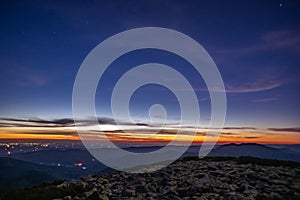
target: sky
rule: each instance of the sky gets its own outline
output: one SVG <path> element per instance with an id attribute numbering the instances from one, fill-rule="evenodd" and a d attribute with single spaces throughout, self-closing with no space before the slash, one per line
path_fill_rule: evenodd
<path id="1" fill-rule="evenodd" d="M 172 29 L 188 35 L 203 46 L 215 62 L 223 79 L 227 95 L 227 115 L 221 141 L 243 141 L 300 143 L 299 129 L 300 119 L 300 18 L 299 13 L 300 5 L 298 1 L 173 1 L 29 1 L 13 1 L 0 2 L 0 43 L 0 111 L 1 125 L 0 130 L 1 138 L 16 138 L 21 137 L 40 138 L 77 139 L 72 120 L 72 95 L 73 86 L 78 69 L 89 52 L 101 42 L 113 35 L 126 30 L 141 27 L 162 27 Z M 110 101 L 112 90 L 117 81 L 125 72 L 138 65 L 153 62 L 161 63 L 172 67 L 184 75 L 196 92 L 200 107 L 203 130 L 199 130 L 199 141 L 210 120 L 210 98 L 202 78 L 196 75 L 190 64 L 178 56 L 166 51 L 149 49 L 130 52 L 113 62 L 98 85 L 95 103 L 99 119 L 111 119 Z M 135 92 L 130 101 L 130 110 L 134 120 L 145 125 L 149 123 L 148 111 L 150 106 L 158 103 L 163 105 L 167 111 L 170 122 L 175 123 L 180 119 L 179 105 L 173 93 L 159 85 L 146 85 Z M 137 135 L 145 131 L 145 126 L 133 126 L 126 127 Z M 107 131 L 116 139 L 117 135 L 113 122 L 106 124 Z M 168 127 L 171 131 L 161 130 L 165 138 L 172 138 L 175 127 Z M 63 123 L 65 119 L 71 120 L 67 125 Z M 150 127 L 146 126 L 148 132 Z"/>

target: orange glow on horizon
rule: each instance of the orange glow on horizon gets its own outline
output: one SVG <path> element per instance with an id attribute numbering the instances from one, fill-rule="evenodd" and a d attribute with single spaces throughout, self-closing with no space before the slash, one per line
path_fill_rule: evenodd
<path id="1" fill-rule="evenodd" d="M 273 144 L 300 144 L 300 133 L 296 132 L 288 132 L 284 131 L 280 132 L 261 129 L 262 130 L 238 130 L 234 129 L 230 130 L 227 129 L 225 133 L 224 129 L 223 132 L 218 139 L 216 143 L 250 143 Z M 157 134 L 151 135 L 144 132 L 140 132 L 136 131 L 132 133 L 114 132 L 107 131 L 105 133 L 107 138 L 115 142 L 133 143 L 156 144 L 160 143 L 165 144 L 175 139 L 176 142 L 183 143 L 189 143 L 193 140 L 193 143 L 201 143 L 205 140 L 214 142 L 210 138 L 205 136 L 206 132 L 204 131 L 198 133 L 195 137 L 189 134 L 183 135 L 185 134 L 178 135 L 162 131 Z M 35 128 L 3 127 L 0 130 L 0 139 L 18 139 L 47 140 L 81 140 L 74 128 L 40 128 L 33 127 Z M 96 133 L 87 133 L 87 138 L 100 140 L 106 136 Z"/>
<path id="2" fill-rule="evenodd" d="M 32 139 L 49 140 L 79 140 L 81 139 L 77 136 L 58 135 L 46 134 L 40 135 L 42 134 L 9 134 L 5 134 L 1 133 L 0 138 L 1 139 Z"/>

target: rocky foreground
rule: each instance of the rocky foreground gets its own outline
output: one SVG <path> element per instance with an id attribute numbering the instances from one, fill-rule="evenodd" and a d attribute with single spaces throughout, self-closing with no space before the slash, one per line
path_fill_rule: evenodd
<path id="1" fill-rule="evenodd" d="M 40 198 L 37 193 L 43 193 L 43 189 L 48 192 L 47 198 L 54 198 L 53 193 L 60 195 L 61 199 L 214 199 L 218 200 L 227 199 L 245 199 L 249 200 L 254 199 L 300 199 L 300 170 L 299 166 L 287 167 L 289 166 L 267 166 L 250 163 L 246 164 L 242 164 L 234 160 L 217 161 L 209 160 L 196 160 L 184 160 L 178 161 L 161 170 L 151 173 L 133 174 L 122 172 L 116 172 L 87 177 L 74 181 L 66 181 L 55 184 L 29 190 L 24 190 L 10 198 L 18 198 L 18 194 L 23 200 L 27 198 L 24 191 L 27 191 L 28 199 Z"/>

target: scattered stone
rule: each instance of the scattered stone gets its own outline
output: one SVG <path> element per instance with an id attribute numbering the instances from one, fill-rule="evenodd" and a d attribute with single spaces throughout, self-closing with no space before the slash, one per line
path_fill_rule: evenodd
<path id="1" fill-rule="evenodd" d="M 179 199 L 242 200 L 252 200 L 269 199 L 273 200 L 286 199 L 300 199 L 300 169 L 296 167 L 284 167 L 264 166 L 253 164 L 238 164 L 233 161 L 213 161 L 196 160 L 192 161 L 178 161 L 161 170 L 149 173 L 133 174 L 122 172 L 116 172 L 91 176 L 75 181 L 64 182 L 55 187 L 63 189 L 71 185 L 78 185 L 83 186 L 84 190 L 75 196 L 66 196 L 61 198 L 67 200 L 72 199 L 81 200 L 104 199 L 102 200 L 117 199 L 144 199 L 148 200 L 165 199 Z"/>

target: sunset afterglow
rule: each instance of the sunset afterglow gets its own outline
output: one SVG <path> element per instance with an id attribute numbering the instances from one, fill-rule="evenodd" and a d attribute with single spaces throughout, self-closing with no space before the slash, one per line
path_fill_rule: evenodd
<path id="1" fill-rule="evenodd" d="M 195 137 L 192 134 L 188 128 L 177 135 L 177 131 L 178 129 L 171 126 L 159 131 L 154 128 L 133 126 L 127 131 L 112 130 L 118 127 L 114 125 L 106 125 L 102 126 L 103 133 L 99 132 L 100 131 L 89 129 L 94 126 L 81 126 L 80 128 L 86 131 L 86 135 L 94 138 L 100 141 L 103 137 L 107 137 L 110 140 L 115 142 L 134 143 L 143 143 L 147 144 L 151 143 L 156 144 L 169 142 L 175 139 L 176 142 L 181 143 L 189 142 L 200 143 L 207 137 L 206 134 L 209 129 L 205 128 L 199 129 Z M 244 127 L 225 127 L 217 142 L 220 143 L 254 143 L 252 142 L 267 144 L 274 144 L 278 143 L 287 144 L 295 144 L 300 143 L 300 136 L 299 134 L 300 130 L 296 128 L 281 128 L 283 129 L 273 128 L 263 129 Z M 2 120 L 2 127 L 0 127 L 0 139 L 29 139 L 52 140 L 80 140 L 75 127 L 70 122 L 68 125 L 61 127 L 51 123 L 44 127 L 42 127 L 43 122 L 39 124 L 37 123 L 19 122 L 17 127 L 8 123 L 10 120 Z"/>

